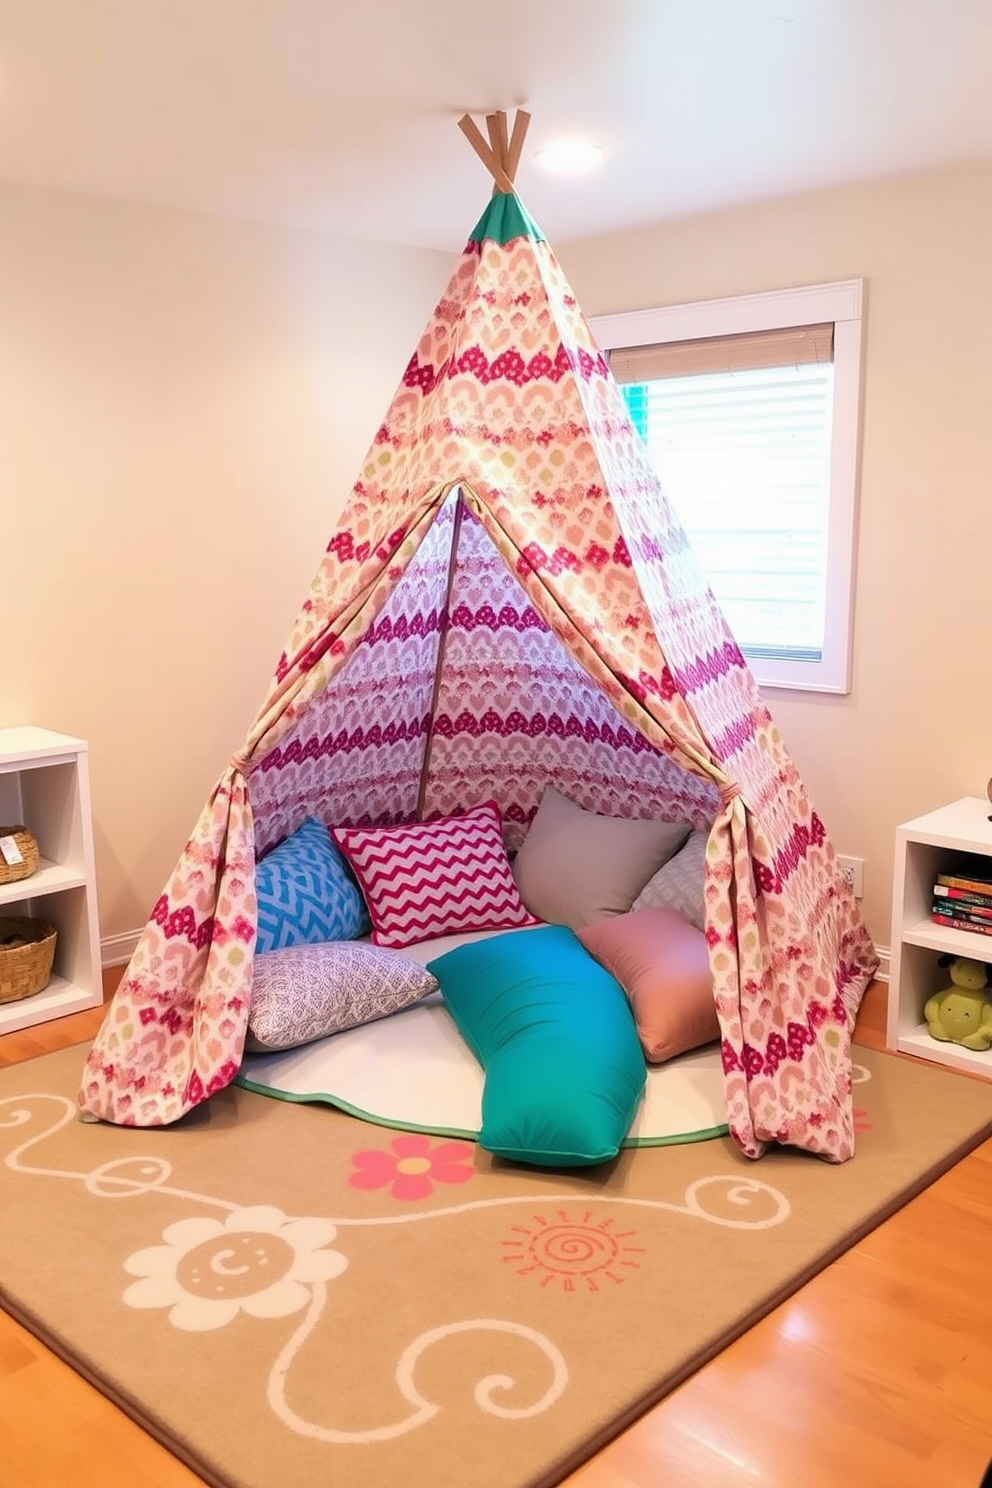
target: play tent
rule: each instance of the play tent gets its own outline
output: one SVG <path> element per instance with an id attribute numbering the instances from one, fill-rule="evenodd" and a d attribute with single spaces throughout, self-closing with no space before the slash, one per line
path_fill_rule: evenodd
<path id="1" fill-rule="evenodd" d="M 527 116 L 518 114 L 508 142 L 504 115 L 491 116 L 489 146 L 468 119 L 461 124 L 493 174 L 496 188 L 402 377 L 309 590 L 258 716 L 214 790 L 153 912 L 86 1062 L 78 1101 L 84 1116 L 138 1126 L 169 1124 L 231 1082 L 239 1068 L 252 993 L 255 859 L 312 815 L 329 824 L 398 824 L 456 812 L 491 798 L 499 804 L 510 850 L 519 845 L 547 782 L 586 808 L 612 815 L 680 819 L 707 829 L 706 922 L 732 1133 L 745 1154 L 756 1157 L 772 1142 L 796 1145 L 840 1162 L 853 1153 L 849 1031 L 878 959 L 820 820 L 661 489 L 606 362 L 548 244 L 512 189 Z"/>

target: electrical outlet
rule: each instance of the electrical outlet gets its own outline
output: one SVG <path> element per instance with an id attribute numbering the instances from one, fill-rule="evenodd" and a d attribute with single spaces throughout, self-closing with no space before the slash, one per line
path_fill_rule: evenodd
<path id="1" fill-rule="evenodd" d="M 855 898 L 862 899 L 864 891 L 864 862 L 862 858 L 838 855 L 838 864 L 842 875 L 851 888 Z"/>

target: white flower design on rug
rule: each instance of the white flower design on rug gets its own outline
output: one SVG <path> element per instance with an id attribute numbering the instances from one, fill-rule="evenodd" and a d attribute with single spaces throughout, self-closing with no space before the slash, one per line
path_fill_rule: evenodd
<path id="1" fill-rule="evenodd" d="M 169 1320 L 176 1328 L 194 1332 L 210 1331 L 228 1325 L 241 1311 L 255 1318 L 281 1318 L 299 1311 L 312 1299 L 311 1284 L 333 1280 L 347 1268 L 347 1257 L 327 1247 L 337 1230 L 330 1220 L 314 1218 L 289 1219 L 275 1206 L 238 1207 L 223 1220 L 193 1216 L 170 1225 L 163 1233 L 164 1244 L 137 1251 L 124 1261 L 125 1271 L 140 1278 L 125 1290 L 123 1301 L 133 1308 L 169 1308 Z"/>
<path id="2" fill-rule="evenodd" d="M 136 1227 L 122 1219 L 128 1239 L 110 1260 L 115 1298 L 188 1336 L 216 1333 L 240 1317 L 291 1324 L 270 1327 L 256 1349 L 264 1383 L 258 1400 L 297 1442 L 327 1446 L 385 1445 L 424 1429 L 442 1414 L 452 1421 L 466 1391 L 481 1420 L 523 1422 L 549 1416 L 571 1389 L 586 1346 L 583 1335 L 540 1327 L 475 1306 L 468 1317 L 454 1316 L 447 1298 L 445 1320 L 430 1326 L 422 1313 L 401 1337 L 387 1332 L 377 1345 L 387 1351 L 364 1378 L 358 1407 L 339 1378 L 341 1402 L 313 1389 L 314 1360 L 328 1359 L 327 1334 L 334 1340 L 332 1367 L 348 1368 L 337 1347 L 342 1318 L 355 1317 L 355 1293 L 369 1286 L 369 1249 L 385 1256 L 389 1279 L 402 1274 L 423 1230 L 437 1237 L 420 1241 L 419 1254 L 429 1247 L 433 1276 L 441 1258 L 454 1275 L 473 1275 L 478 1285 L 488 1265 L 546 1297 L 567 1292 L 569 1312 L 602 1311 L 605 1298 L 635 1291 L 666 1265 L 674 1230 L 656 1228 L 660 1217 L 756 1235 L 785 1223 L 792 1209 L 785 1192 L 736 1168 L 694 1178 L 667 1171 L 667 1157 L 646 1192 L 602 1191 L 602 1177 L 593 1178 L 597 1203 L 588 1206 L 570 1175 L 536 1175 L 542 1191 L 539 1203 L 527 1170 L 479 1169 L 470 1143 L 406 1131 L 373 1145 L 370 1127 L 356 1153 L 351 1124 L 327 1131 L 319 1115 L 314 1123 L 336 1167 L 340 1209 L 330 1215 L 293 1214 L 290 1203 L 236 1202 L 175 1171 L 171 1156 L 187 1147 L 177 1136 L 169 1153 L 133 1150 L 132 1133 L 97 1125 L 65 1154 L 57 1145 L 50 1160 L 37 1162 L 38 1148 L 77 1133 L 76 1101 L 55 1092 L 39 1090 L 0 1099 L 0 1128 L 22 1136 L 0 1162 L 0 1174 L 77 1184 L 85 1201 L 124 1209 L 157 1204 L 160 1218 Z M 489 1216 L 482 1248 L 466 1243 L 466 1224 Z M 331 1245 L 343 1232 L 348 1234 L 348 1256 Z M 161 1242 L 132 1249 L 148 1233 Z M 163 1201 L 182 1217 L 170 1222 Z M 329 1282 L 348 1276 L 332 1295 Z M 278 1194 L 302 1190 L 280 1183 Z M 119 1265 L 132 1280 L 121 1286 Z M 507 1300 L 497 1282 L 499 1306 Z"/>

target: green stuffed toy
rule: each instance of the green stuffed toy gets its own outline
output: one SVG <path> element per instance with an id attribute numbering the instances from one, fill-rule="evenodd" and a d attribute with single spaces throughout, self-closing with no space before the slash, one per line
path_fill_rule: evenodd
<path id="1" fill-rule="evenodd" d="M 992 1045 L 992 1001 L 985 991 L 989 984 L 989 968 L 978 960 L 947 955 L 940 958 L 939 965 L 950 967 L 951 986 L 936 993 L 927 1000 L 924 1011 L 929 1033 L 934 1039 L 954 1042 L 976 1051 L 989 1050 Z"/>

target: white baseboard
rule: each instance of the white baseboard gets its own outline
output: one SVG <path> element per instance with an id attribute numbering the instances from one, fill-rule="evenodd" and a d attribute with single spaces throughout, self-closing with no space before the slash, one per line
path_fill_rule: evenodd
<path id="1" fill-rule="evenodd" d="M 101 943 L 101 966 L 105 968 L 125 964 L 129 962 L 142 933 L 141 929 L 102 938 Z"/>
<path id="2" fill-rule="evenodd" d="M 880 959 L 880 965 L 876 975 L 876 979 L 883 982 L 888 982 L 890 978 L 890 958 L 891 954 L 889 948 L 880 947 L 876 945 L 875 949 Z"/>

